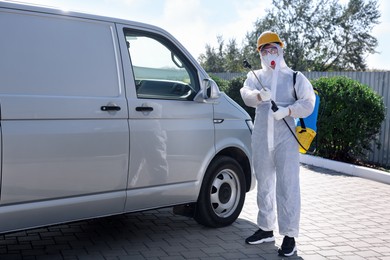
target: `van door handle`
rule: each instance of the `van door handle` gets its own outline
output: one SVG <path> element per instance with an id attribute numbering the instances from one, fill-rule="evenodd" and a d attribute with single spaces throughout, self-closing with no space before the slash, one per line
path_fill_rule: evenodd
<path id="1" fill-rule="evenodd" d="M 153 111 L 153 107 L 142 106 L 140 107 L 136 107 L 135 110 L 140 112 L 140 111 L 144 112 L 144 111 L 148 112 Z"/>
<path id="2" fill-rule="evenodd" d="M 101 110 L 104 111 L 120 111 L 121 109 L 121 107 L 114 105 L 111 105 L 107 106 L 101 106 Z"/>

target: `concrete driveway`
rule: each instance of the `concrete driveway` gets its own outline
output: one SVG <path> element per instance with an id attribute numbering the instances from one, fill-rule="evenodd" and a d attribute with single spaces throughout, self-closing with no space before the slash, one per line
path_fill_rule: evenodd
<path id="1" fill-rule="evenodd" d="M 238 220 L 232 226 L 216 229 L 212 229 L 201 226 L 190 218 L 173 214 L 171 208 L 136 213 L 78 222 L 8 234 L 0 236 L 0 259 L 114 259 L 275 259 L 284 259 L 277 256 L 277 249 L 283 238 L 276 232 L 276 242 L 258 245 L 246 245 L 244 239 L 257 229 L 255 222 L 257 213 L 256 198 L 256 191 L 252 191 L 247 196 L 244 208 Z M 301 217 L 301 234 L 297 240 L 298 254 L 288 259 L 390 259 L 390 185 L 361 178 L 344 175 L 331 170 L 303 165 L 301 171 L 302 212 Z"/>

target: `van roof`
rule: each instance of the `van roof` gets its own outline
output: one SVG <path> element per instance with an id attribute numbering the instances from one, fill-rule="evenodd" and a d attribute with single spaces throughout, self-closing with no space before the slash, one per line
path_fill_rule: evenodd
<path id="1" fill-rule="evenodd" d="M 97 15 L 76 11 L 63 10 L 58 7 L 49 6 L 36 4 L 27 3 L 20 1 L 4 0 L 0 0 L 0 8 L 10 9 L 13 10 L 28 11 L 47 14 L 51 14 L 72 17 L 88 19 L 115 23 L 119 23 L 131 25 L 139 27 L 148 28 L 155 29 L 153 30 L 163 31 L 169 34 L 168 32 L 161 28 L 153 25 L 135 21 L 117 18 L 105 16 Z"/>

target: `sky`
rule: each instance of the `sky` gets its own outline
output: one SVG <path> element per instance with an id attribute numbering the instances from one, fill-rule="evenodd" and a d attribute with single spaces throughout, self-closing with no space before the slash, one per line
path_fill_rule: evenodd
<path id="1" fill-rule="evenodd" d="M 247 32 L 253 31 L 256 20 L 265 16 L 267 9 L 271 8 L 272 0 L 20 0 L 16 1 L 56 7 L 66 10 L 75 11 L 120 18 L 152 24 L 161 27 L 169 32 L 182 43 L 197 60 L 200 54 L 205 53 L 206 44 L 217 47 L 217 36 L 222 36 L 226 43 L 231 39 L 235 39 L 239 47 L 243 46 L 243 41 Z M 378 41 L 377 54 L 368 55 L 366 61 L 369 69 L 390 70 L 390 24 L 390 0 L 378 0 L 379 8 L 381 14 L 380 23 L 374 27 L 372 34 Z M 346 4 L 349 0 L 338 0 L 342 4 Z"/>

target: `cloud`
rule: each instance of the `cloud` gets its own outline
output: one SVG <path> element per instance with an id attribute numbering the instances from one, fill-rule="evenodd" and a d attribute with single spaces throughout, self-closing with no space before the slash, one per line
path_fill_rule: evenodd
<path id="1" fill-rule="evenodd" d="M 250 32 L 254 30 L 254 25 L 257 20 L 263 17 L 266 13 L 266 7 L 268 7 L 271 1 L 271 0 L 256 1 L 249 0 L 239 3 L 241 4 L 236 4 L 237 19 L 229 25 L 229 32 L 231 32 L 231 36 L 228 38 L 235 38 L 239 45 L 245 37 L 247 32 Z"/>
<path id="2" fill-rule="evenodd" d="M 193 20 L 194 18 L 196 19 L 200 17 L 201 16 L 197 15 L 202 9 L 201 1 L 199 0 L 188 0 L 184 1 L 180 0 L 166 0 L 165 3 L 164 9 L 163 11 L 164 19 L 168 19 L 176 23 L 176 25 L 181 25 L 181 21 L 186 23 Z"/>
<path id="3" fill-rule="evenodd" d="M 167 0 L 163 9 L 163 17 L 156 17 L 155 24 L 167 30 L 183 44 L 196 59 L 197 59 L 200 53 L 204 52 L 206 39 L 210 39 L 211 36 L 214 37 L 215 30 L 211 30 L 210 21 L 210 12 L 202 5 L 202 1 L 198 0 L 189 0 L 185 1 L 177 0 Z"/>
<path id="4" fill-rule="evenodd" d="M 198 58 L 200 54 L 205 52 L 205 45 L 209 44 L 214 47 L 218 47 L 217 36 L 221 35 L 226 42 L 234 38 L 239 46 L 241 46 L 247 32 L 254 30 L 254 22 L 265 14 L 265 9 L 272 0 L 230 0 L 232 1 L 216 0 L 211 1 L 205 0 L 189 0 L 185 1 L 177 0 L 166 0 L 163 12 L 163 19 L 156 17 L 156 24 L 166 29 L 182 42 L 194 57 Z"/>
<path id="5" fill-rule="evenodd" d="M 372 35 L 377 38 L 378 42 L 377 54 L 369 55 L 367 59 L 367 64 L 370 69 L 390 70 L 390 49 L 387 47 L 390 46 L 390 3 L 386 0 L 379 0 L 379 9 L 381 13 L 380 23 L 373 28 Z"/>
<path id="6" fill-rule="evenodd" d="M 119 1 L 126 5 L 131 6 L 137 2 L 139 0 L 121 0 Z M 105 0 L 108 2 L 113 2 L 110 0 Z"/>

